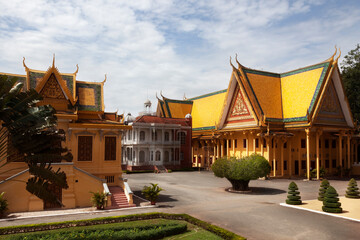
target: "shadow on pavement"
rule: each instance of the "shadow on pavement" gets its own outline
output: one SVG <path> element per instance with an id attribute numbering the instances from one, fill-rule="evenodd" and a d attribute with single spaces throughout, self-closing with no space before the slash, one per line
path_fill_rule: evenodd
<path id="1" fill-rule="evenodd" d="M 246 194 L 255 195 L 274 195 L 286 193 L 286 191 L 279 189 L 274 188 L 256 187 L 250 187 L 250 191 L 242 192 L 238 191 L 240 192 L 229 191 L 230 187 L 224 190 L 230 193 L 239 194 L 243 194 L 248 195 Z"/>
<path id="2" fill-rule="evenodd" d="M 159 197 L 157 201 L 158 203 L 167 202 L 174 202 L 179 200 L 173 198 L 171 195 L 167 195 L 163 194 L 160 193 Z M 141 191 L 133 191 L 133 194 L 144 199 L 145 197 L 142 195 Z"/>

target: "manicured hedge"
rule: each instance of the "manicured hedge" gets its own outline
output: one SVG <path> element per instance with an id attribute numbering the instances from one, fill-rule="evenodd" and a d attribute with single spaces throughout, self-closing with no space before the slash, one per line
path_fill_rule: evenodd
<path id="1" fill-rule="evenodd" d="M 135 239 L 137 240 L 160 239 L 165 237 L 179 234 L 184 233 L 187 229 L 187 223 L 173 223 L 169 224 L 144 224 L 134 227 L 130 227 L 114 226 L 106 228 L 95 226 L 89 229 L 78 230 L 74 229 L 69 229 L 55 230 L 55 232 L 41 232 L 12 235 L 7 239 L 16 240 L 20 240 L 25 238 L 28 240 L 47 239 L 51 240 L 64 239 L 82 239 L 93 240 L 97 239 L 108 240 L 114 239 L 131 240 Z"/>
<path id="2" fill-rule="evenodd" d="M 158 219 L 183 220 L 200 227 L 221 237 L 224 239 L 234 239 L 232 240 L 241 239 L 246 239 L 234 233 L 219 227 L 200 220 L 186 214 L 172 214 L 153 212 L 155 213 L 149 213 L 128 215 L 111 217 L 107 217 L 84 220 L 71 221 L 51 223 L 38 224 L 17 226 L 7 227 L 0 228 L 0 235 L 31 232 L 65 228 L 81 226 L 89 226 L 93 225 L 115 223 L 140 220 Z"/>

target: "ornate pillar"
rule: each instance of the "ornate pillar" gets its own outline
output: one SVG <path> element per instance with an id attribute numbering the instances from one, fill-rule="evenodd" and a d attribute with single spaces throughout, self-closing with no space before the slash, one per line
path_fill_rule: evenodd
<path id="1" fill-rule="evenodd" d="M 253 153 L 256 153 L 256 139 L 252 133 L 253 141 Z"/>
<path id="2" fill-rule="evenodd" d="M 274 136 L 273 141 L 274 141 L 273 144 L 272 148 L 273 152 L 273 175 L 275 178 L 276 174 L 276 145 L 277 141 L 275 140 L 277 140 Z"/>
<path id="3" fill-rule="evenodd" d="M 310 129 L 305 129 L 306 135 L 306 148 L 307 154 L 306 152 L 307 160 L 307 179 L 310 180 Z"/>
<path id="4" fill-rule="evenodd" d="M 320 178 L 320 166 L 319 161 L 320 163 L 319 154 L 319 138 L 320 134 L 318 130 L 316 133 L 316 162 L 317 176 L 317 180 L 321 179 Z"/>
<path id="5" fill-rule="evenodd" d="M 225 156 L 224 155 L 224 139 L 220 139 L 221 151 L 221 157 Z"/>
<path id="6" fill-rule="evenodd" d="M 342 133 L 340 133 L 339 138 L 339 166 L 342 168 L 343 167 L 342 162 Z"/>
<path id="7" fill-rule="evenodd" d="M 264 145 L 263 142 L 264 144 L 264 139 L 262 138 L 260 138 L 261 144 L 261 156 L 265 157 L 264 156 Z"/>
<path id="8" fill-rule="evenodd" d="M 289 163 L 288 164 L 289 168 L 288 172 L 290 177 L 292 176 L 292 151 L 291 140 L 289 140 L 288 143 L 288 149 L 289 155 L 288 159 Z"/>
<path id="9" fill-rule="evenodd" d="M 283 157 L 284 153 L 284 145 L 286 141 L 287 140 L 282 140 L 281 142 L 280 140 L 281 150 L 281 175 L 283 178 L 284 174 L 284 155 Z"/>
<path id="10" fill-rule="evenodd" d="M 347 163 L 347 168 L 350 168 L 351 166 L 351 159 L 350 161 L 351 157 L 350 144 L 350 140 L 351 138 L 350 133 L 348 133 L 347 138 L 347 159 L 348 165 Z"/>

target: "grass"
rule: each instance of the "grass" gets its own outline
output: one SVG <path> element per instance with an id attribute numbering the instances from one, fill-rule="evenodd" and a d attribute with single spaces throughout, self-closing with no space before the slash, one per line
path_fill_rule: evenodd
<path id="1" fill-rule="evenodd" d="M 163 238 L 165 240 L 179 240 L 177 239 L 186 240 L 196 240 L 200 239 L 213 240 L 219 240 L 224 239 L 214 234 L 199 227 L 192 224 L 188 223 L 188 230 L 184 233 L 176 235 Z"/>

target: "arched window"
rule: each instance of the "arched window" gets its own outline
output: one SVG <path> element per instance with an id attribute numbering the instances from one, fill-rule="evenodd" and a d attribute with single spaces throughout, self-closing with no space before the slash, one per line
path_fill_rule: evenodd
<path id="1" fill-rule="evenodd" d="M 130 162 L 132 159 L 132 152 L 131 148 L 127 148 L 127 157 Z"/>
<path id="2" fill-rule="evenodd" d="M 161 155 L 160 151 L 156 151 L 156 155 L 155 159 L 156 161 L 160 161 L 161 159 Z"/>
<path id="3" fill-rule="evenodd" d="M 145 162 L 145 152 L 144 151 L 140 151 L 139 154 L 139 162 L 141 163 Z"/>
<path id="4" fill-rule="evenodd" d="M 164 154 L 164 162 L 169 162 L 169 151 L 165 151 Z"/>
<path id="5" fill-rule="evenodd" d="M 169 138 L 169 132 L 165 132 L 164 140 L 167 141 L 169 141 L 170 136 Z"/>
<path id="6" fill-rule="evenodd" d="M 186 141 L 186 136 L 185 132 L 179 132 L 178 135 L 178 140 L 182 143 L 180 144 L 184 145 Z"/>
<path id="7" fill-rule="evenodd" d="M 145 132 L 144 131 L 140 131 L 140 141 L 145 141 Z"/>
<path id="8" fill-rule="evenodd" d="M 128 132 L 128 140 L 131 140 L 132 138 L 132 133 L 130 129 Z"/>

